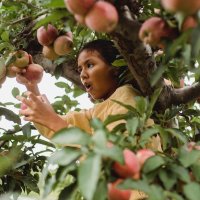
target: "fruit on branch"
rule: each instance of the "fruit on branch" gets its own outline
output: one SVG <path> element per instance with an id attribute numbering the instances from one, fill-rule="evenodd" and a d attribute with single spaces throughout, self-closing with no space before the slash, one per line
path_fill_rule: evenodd
<path id="1" fill-rule="evenodd" d="M 139 38 L 145 43 L 150 45 L 154 47 L 156 46 L 162 48 L 164 47 L 164 43 L 163 40 L 166 39 L 171 39 L 176 37 L 177 33 L 176 29 L 170 27 L 166 22 L 166 21 L 159 17 L 152 17 L 148 19 L 142 24 L 142 25 L 139 31 Z"/>
<path id="2" fill-rule="evenodd" d="M 7 67 L 6 76 L 10 78 L 16 77 L 16 72 L 15 72 L 10 68 L 13 66 L 9 66 Z"/>
<path id="3" fill-rule="evenodd" d="M 0 89 L 2 85 L 5 81 L 6 80 L 6 76 L 5 76 L 1 78 L 0 79 Z"/>
<path id="4" fill-rule="evenodd" d="M 0 79 L 2 79 L 6 74 L 6 67 L 3 61 L 1 64 L 0 62 Z"/>
<path id="5" fill-rule="evenodd" d="M 43 67 L 38 64 L 35 64 L 33 63 L 29 65 L 28 66 L 26 69 L 26 73 L 25 71 L 24 75 L 28 80 L 32 82 L 37 83 L 41 82 L 43 75 Z"/>
<path id="6" fill-rule="evenodd" d="M 116 182 L 108 183 L 108 200 L 129 200 L 131 195 L 131 190 L 119 189 L 118 190 L 117 185 L 121 183 L 122 181 L 122 179 L 117 179 L 119 180 L 114 181 Z"/>
<path id="7" fill-rule="evenodd" d="M 183 32 L 189 30 L 187 29 L 191 29 L 197 27 L 198 23 L 196 18 L 193 16 L 187 16 L 183 22 L 181 29 Z"/>
<path id="8" fill-rule="evenodd" d="M 155 154 L 152 150 L 148 149 L 141 149 L 137 151 L 136 156 L 138 158 L 140 165 L 140 167 L 142 167 L 148 158 L 149 158 L 155 155 Z"/>
<path id="9" fill-rule="evenodd" d="M 51 45 L 58 36 L 58 31 L 53 25 L 49 24 L 46 26 L 48 27 L 42 26 L 41 27 L 37 29 L 37 39 L 39 43 L 43 46 L 47 46 Z"/>
<path id="10" fill-rule="evenodd" d="M 182 12 L 186 14 L 193 14 L 197 12 L 200 8 L 200 0 L 161 0 L 161 3 L 164 9 L 171 12 Z"/>
<path id="11" fill-rule="evenodd" d="M 59 57 L 55 52 L 53 46 L 43 46 L 42 53 L 44 56 L 45 57 L 52 61 L 58 58 Z"/>
<path id="12" fill-rule="evenodd" d="M 74 17 L 77 22 L 81 25 L 85 25 L 85 16 L 80 15 L 76 14 L 74 14 Z"/>
<path id="13" fill-rule="evenodd" d="M 91 9 L 87 14 L 85 18 L 85 22 L 88 27 L 93 30 L 99 32 L 105 32 L 109 33 L 109 32 L 113 31 L 117 24 L 119 19 L 118 14 L 116 9 L 111 3 L 103 1 L 97 1 Z"/>
<path id="14" fill-rule="evenodd" d="M 66 6 L 69 11 L 70 12 L 74 14 L 85 15 L 86 15 L 86 14 L 92 7 L 95 4 L 95 0 L 66 0 L 64 1 Z"/>
<path id="15" fill-rule="evenodd" d="M 113 167 L 114 170 L 120 177 L 125 178 L 131 177 L 135 179 L 138 179 L 140 176 L 140 165 L 139 161 L 134 152 L 130 151 L 129 149 L 125 149 L 123 152 L 124 162 L 124 164 L 121 164 L 117 162 L 114 162 Z"/>
<path id="16" fill-rule="evenodd" d="M 15 52 L 14 51 L 13 56 L 15 56 L 15 62 L 14 60 L 13 65 L 17 67 L 22 68 L 26 67 L 29 63 L 29 55 L 26 51 L 20 50 L 19 50 Z"/>
<path id="17" fill-rule="evenodd" d="M 65 35 L 61 35 L 63 36 L 59 36 L 54 42 L 53 47 L 54 45 L 54 50 L 56 54 L 61 56 L 64 55 L 65 55 L 71 52 L 73 47 L 73 43 L 72 39 L 69 36 Z"/>

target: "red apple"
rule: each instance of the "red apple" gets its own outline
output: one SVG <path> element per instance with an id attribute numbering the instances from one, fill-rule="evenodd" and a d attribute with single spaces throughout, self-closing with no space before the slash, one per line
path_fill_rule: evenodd
<path id="1" fill-rule="evenodd" d="M 186 17 L 182 25 L 182 28 L 181 29 L 183 32 L 189 30 L 187 29 L 191 29 L 197 27 L 198 23 L 197 19 L 193 16 L 189 16 L 187 17 Z"/>
<path id="2" fill-rule="evenodd" d="M 14 52 L 15 60 L 13 63 L 13 65 L 20 68 L 24 68 L 24 67 L 28 66 L 29 62 L 29 54 L 25 51 L 21 50 L 17 50 L 19 51 Z"/>
<path id="3" fill-rule="evenodd" d="M 49 24 L 46 26 L 48 27 L 42 26 L 41 27 L 37 29 L 37 38 L 39 43 L 44 46 L 48 46 L 51 45 L 58 36 L 58 31 L 53 25 Z"/>
<path id="4" fill-rule="evenodd" d="M 42 53 L 44 56 L 45 57 L 52 61 L 58 58 L 60 56 L 56 54 L 53 47 L 51 46 L 43 46 Z"/>
<path id="5" fill-rule="evenodd" d="M 70 12 L 74 14 L 82 15 L 86 15 L 86 14 L 92 7 L 95 3 L 97 1 L 93 0 L 66 0 L 64 1 L 66 6 L 69 11 Z"/>
<path id="6" fill-rule="evenodd" d="M 113 166 L 114 171 L 121 177 L 124 178 L 133 177 L 131 178 L 138 179 L 140 176 L 140 165 L 139 161 L 134 152 L 130 151 L 129 149 L 125 149 L 123 152 L 124 160 L 124 164 L 121 164 L 117 162 L 114 163 Z"/>
<path id="7" fill-rule="evenodd" d="M 139 38 L 145 43 L 155 47 L 156 46 L 163 48 L 164 47 L 163 40 L 164 39 L 170 39 L 175 38 L 177 33 L 175 29 L 170 27 L 162 18 L 158 17 L 152 17 L 148 19 L 142 24 L 142 25 L 139 31 Z"/>
<path id="8" fill-rule="evenodd" d="M 129 199 L 131 195 L 131 190 L 127 190 L 119 189 L 117 187 L 118 184 L 121 184 L 119 183 L 123 181 L 120 179 L 119 179 L 117 180 L 116 181 L 112 183 L 108 183 L 108 200 L 129 200 Z"/>
<path id="9" fill-rule="evenodd" d="M 136 156 L 138 159 L 141 167 L 142 167 L 147 159 L 155 155 L 155 154 L 152 150 L 148 149 L 141 149 L 137 151 Z"/>
<path id="10" fill-rule="evenodd" d="M 93 30 L 99 32 L 112 32 L 116 26 L 118 22 L 119 19 L 118 14 L 116 9 L 111 3 L 103 1 L 97 1 L 91 9 L 87 14 L 85 18 L 85 22 L 88 27 Z"/>
<path id="11" fill-rule="evenodd" d="M 25 71 L 24 75 L 29 81 L 36 83 L 38 83 L 42 80 L 43 74 L 43 67 L 38 64 L 31 64 L 26 68 L 26 73 Z"/>
<path id="12" fill-rule="evenodd" d="M 188 14 L 193 14 L 197 12 L 200 8 L 200 0 L 161 0 L 161 3 L 164 9 L 169 11 L 172 12 L 182 12 Z"/>
<path id="13" fill-rule="evenodd" d="M 65 35 L 61 35 L 63 36 L 59 36 L 54 42 L 54 50 L 56 54 L 61 56 L 64 55 L 65 55 L 71 52 L 73 47 L 73 42 L 71 38 Z"/>

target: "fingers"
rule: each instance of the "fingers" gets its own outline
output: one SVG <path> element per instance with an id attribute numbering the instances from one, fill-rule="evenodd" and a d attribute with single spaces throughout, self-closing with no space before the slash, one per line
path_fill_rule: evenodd
<path id="1" fill-rule="evenodd" d="M 33 62 L 32 54 L 31 56 L 29 53 L 29 63 L 32 64 Z"/>
<path id="2" fill-rule="evenodd" d="M 24 68 L 20 68 L 15 66 L 11 66 L 10 69 L 11 71 L 16 73 L 19 74 L 27 72 L 26 71 L 26 69 Z"/>

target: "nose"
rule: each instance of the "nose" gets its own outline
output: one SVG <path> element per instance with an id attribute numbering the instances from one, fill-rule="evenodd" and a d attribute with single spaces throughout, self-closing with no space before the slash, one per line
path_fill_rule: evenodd
<path id="1" fill-rule="evenodd" d="M 83 69 L 82 70 L 80 74 L 81 81 L 82 80 L 84 80 L 88 78 L 88 75 L 87 70 Z"/>

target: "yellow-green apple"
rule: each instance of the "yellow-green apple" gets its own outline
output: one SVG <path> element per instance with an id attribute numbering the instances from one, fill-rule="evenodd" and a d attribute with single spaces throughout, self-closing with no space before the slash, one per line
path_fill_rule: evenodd
<path id="1" fill-rule="evenodd" d="M 59 56 L 65 55 L 71 52 L 73 47 L 73 42 L 71 38 L 66 35 L 61 35 L 63 36 L 59 36 L 54 42 L 54 50 L 57 55 L 61 55 Z"/>
<path id="2" fill-rule="evenodd" d="M 64 1 L 66 6 L 69 11 L 70 12 L 74 14 L 82 15 L 86 15 L 87 12 L 92 8 L 96 1 L 97 0 L 66 0 Z"/>
<path id="3" fill-rule="evenodd" d="M 104 32 L 108 33 L 113 31 L 115 28 L 117 24 L 119 19 L 118 14 L 116 9 L 111 3 L 103 1 L 97 1 L 91 9 L 87 14 L 85 18 L 85 22 L 87 26 L 88 27 L 93 30 L 99 32 Z"/>
<path id="4" fill-rule="evenodd" d="M 163 39 L 170 39 L 175 38 L 177 34 L 177 30 L 173 28 L 172 28 L 167 24 L 165 20 L 159 17 L 152 17 L 148 19 L 142 24 L 142 25 L 139 31 L 139 38 L 145 43 L 150 45 L 154 47 L 157 46 L 161 48 L 165 47 L 164 46 Z"/>
<path id="5" fill-rule="evenodd" d="M 131 190 L 119 189 L 117 187 L 122 181 L 122 179 L 118 179 L 114 182 L 110 183 L 108 183 L 108 200 L 129 200 L 131 195 Z"/>
<path id="6" fill-rule="evenodd" d="M 6 67 L 4 62 L 0 62 L 0 79 L 4 77 L 6 74 Z"/>
<path id="7" fill-rule="evenodd" d="M 22 68 L 26 67 L 29 63 L 29 55 L 26 51 L 20 50 L 19 50 L 15 52 L 14 51 L 13 56 L 15 56 L 15 62 L 14 60 L 13 65 L 17 67 Z"/>
<path id="8" fill-rule="evenodd" d="M 46 26 L 48 27 L 42 26 L 41 27 L 37 29 L 37 39 L 40 44 L 44 46 L 48 46 L 51 45 L 58 36 L 58 31 L 53 25 L 49 24 Z"/>
<path id="9" fill-rule="evenodd" d="M 38 83 L 42 80 L 43 74 L 43 67 L 38 64 L 36 64 L 32 63 L 31 65 L 30 63 L 26 69 L 26 73 L 25 71 L 24 75 L 29 81 L 36 83 Z"/>
<path id="10" fill-rule="evenodd" d="M 0 89 L 2 85 L 5 81 L 6 80 L 6 76 L 5 76 L 1 78 L 0 79 Z"/>
<path id="11" fill-rule="evenodd" d="M 124 164 L 121 164 L 117 162 L 114 162 L 113 167 L 114 170 L 120 177 L 125 178 L 132 177 L 130 178 L 138 179 L 140 176 L 140 164 L 138 159 L 134 152 L 130 151 L 129 149 L 125 149 L 123 152 L 124 162 Z"/>
<path id="12" fill-rule="evenodd" d="M 148 149 L 141 149 L 137 151 L 136 156 L 138 158 L 140 165 L 140 167 L 142 167 L 148 158 L 149 158 L 155 155 L 155 154 L 152 150 Z"/>
<path id="13" fill-rule="evenodd" d="M 197 19 L 193 16 L 188 16 L 184 19 L 181 29 L 183 32 L 189 30 L 187 29 L 191 29 L 197 27 L 198 23 Z"/>
<path id="14" fill-rule="evenodd" d="M 58 58 L 60 56 L 56 54 L 54 50 L 53 46 L 43 46 L 42 53 L 44 56 L 45 57 L 52 61 Z"/>
<path id="15" fill-rule="evenodd" d="M 161 0 L 161 3 L 164 9 L 171 12 L 182 12 L 186 14 L 193 14 L 197 12 L 200 8 L 200 0 Z"/>

